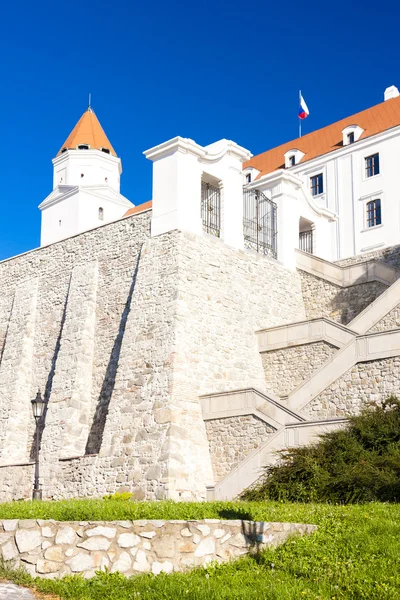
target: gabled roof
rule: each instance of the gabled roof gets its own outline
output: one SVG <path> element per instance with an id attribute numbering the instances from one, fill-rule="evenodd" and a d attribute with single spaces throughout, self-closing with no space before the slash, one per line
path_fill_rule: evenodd
<path id="1" fill-rule="evenodd" d="M 101 150 L 102 148 L 109 149 L 112 156 L 117 156 L 100 123 L 92 109 L 89 107 L 87 111 L 82 116 L 60 149 L 57 156 L 61 154 L 64 148 L 71 149 L 76 149 L 77 146 L 81 144 L 88 144 L 91 149 Z"/>
<path id="2" fill-rule="evenodd" d="M 364 130 L 359 139 L 364 139 L 385 131 L 400 124 L 400 96 L 386 101 L 320 129 L 255 156 L 243 164 L 243 168 L 253 167 L 260 171 L 257 179 L 285 166 L 284 154 L 288 151 L 295 148 L 304 152 L 304 157 L 300 160 L 300 164 L 343 147 L 343 141 L 342 130 L 349 125 L 358 125 Z"/>

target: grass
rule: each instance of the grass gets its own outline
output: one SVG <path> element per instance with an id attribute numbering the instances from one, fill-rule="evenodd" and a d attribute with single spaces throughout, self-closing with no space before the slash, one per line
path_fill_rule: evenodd
<path id="1" fill-rule="evenodd" d="M 246 515 L 257 520 L 317 523 L 320 529 L 312 536 L 292 539 L 278 549 L 266 551 L 256 558 L 246 558 L 229 564 L 213 566 L 181 574 L 136 576 L 128 579 L 118 574 L 100 574 L 89 581 L 80 577 L 68 577 L 62 580 L 33 580 L 27 573 L 10 571 L 5 567 L 0 568 L 0 577 L 35 587 L 38 592 L 57 595 L 64 600 L 175 600 L 185 598 L 192 600 L 326 600 L 398 600 L 400 596 L 400 506 L 396 504 L 373 503 L 364 505 L 333 506 L 325 504 L 304 504 L 269 502 L 261 503 L 227 503 L 175 504 L 170 502 L 154 503 L 118 503 L 117 515 L 109 512 L 111 506 L 100 508 L 105 503 L 71 502 L 35 505 L 35 514 L 30 512 L 31 504 L 0 505 L 0 517 L 45 517 L 59 518 L 61 507 L 70 507 L 68 517 L 79 514 L 81 520 L 83 507 L 88 510 L 90 506 L 95 508 L 96 518 L 193 518 Z"/>

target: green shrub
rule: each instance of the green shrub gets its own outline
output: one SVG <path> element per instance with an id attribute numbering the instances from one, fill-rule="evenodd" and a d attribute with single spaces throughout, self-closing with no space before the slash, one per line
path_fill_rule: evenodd
<path id="1" fill-rule="evenodd" d="M 379 501 L 399 502 L 400 498 L 400 403 L 395 397 L 390 397 L 381 405 L 364 410 L 360 416 L 349 418 L 349 427 L 322 435 L 319 442 L 309 446 L 285 450 L 280 453 L 280 459 L 277 464 L 265 467 L 262 480 L 251 489 L 245 491 L 242 496 L 245 500 L 263 500 L 267 499 L 309 502 L 321 502 L 348 503 Z"/>
<path id="2" fill-rule="evenodd" d="M 132 493 L 128 492 L 116 492 L 114 493 L 109 495 L 103 496 L 103 500 L 107 500 L 128 501 L 132 499 Z"/>

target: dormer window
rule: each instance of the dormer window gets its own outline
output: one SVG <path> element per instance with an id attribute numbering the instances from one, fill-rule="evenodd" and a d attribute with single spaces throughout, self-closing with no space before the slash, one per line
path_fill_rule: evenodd
<path id="1" fill-rule="evenodd" d="M 61 150 L 61 153 L 63 153 L 67 151 L 68 149 L 69 148 L 65 147 Z"/>
<path id="2" fill-rule="evenodd" d="M 246 176 L 246 184 L 252 183 L 251 182 L 251 173 L 247 173 Z"/>
<path id="3" fill-rule="evenodd" d="M 285 168 L 289 168 L 294 166 L 300 163 L 300 162 L 304 156 L 304 153 L 300 150 L 296 149 L 292 149 L 287 151 L 284 155 L 285 159 Z"/>
<path id="4" fill-rule="evenodd" d="M 358 141 L 365 130 L 356 125 L 350 125 L 342 130 L 343 142 L 343 147 L 354 143 Z"/>
<path id="5" fill-rule="evenodd" d="M 103 148 L 102 146 L 101 151 L 107 154 L 110 154 L 110 150 L 107 148 Z"/>
<path id="6" fill-rule="evenodd" d="M 81 144 L 77 146 L 77 149 L 80 150 L 87 150 L 91 147 L 87 144 Z"/>

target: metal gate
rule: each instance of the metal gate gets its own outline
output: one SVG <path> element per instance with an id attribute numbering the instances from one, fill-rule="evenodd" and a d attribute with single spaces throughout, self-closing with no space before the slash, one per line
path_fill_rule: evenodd
<path id="1" fill-rule="evenodd" d="M 206 182 L 201 182 L 201 212 L 202 216 L 203 230 L 217 237 L 220 237 L 221 211 L 220 189 Z"/>
<path id="2" fill-rule="evenodd" d="M 313 254 L 313 232 L 314 231 L 310 230 L 308 231 L 300 232 L 299 235 L 299 249 L 306 252 Z"/>
<path id="3" fill-rule="evenodd" d="M 244 204 L 243 221 L 244 241 L 245 247 L 275 258 L 277 257 L 277 205 L 259 190 L 248 190 L 244 189 Z"/>

